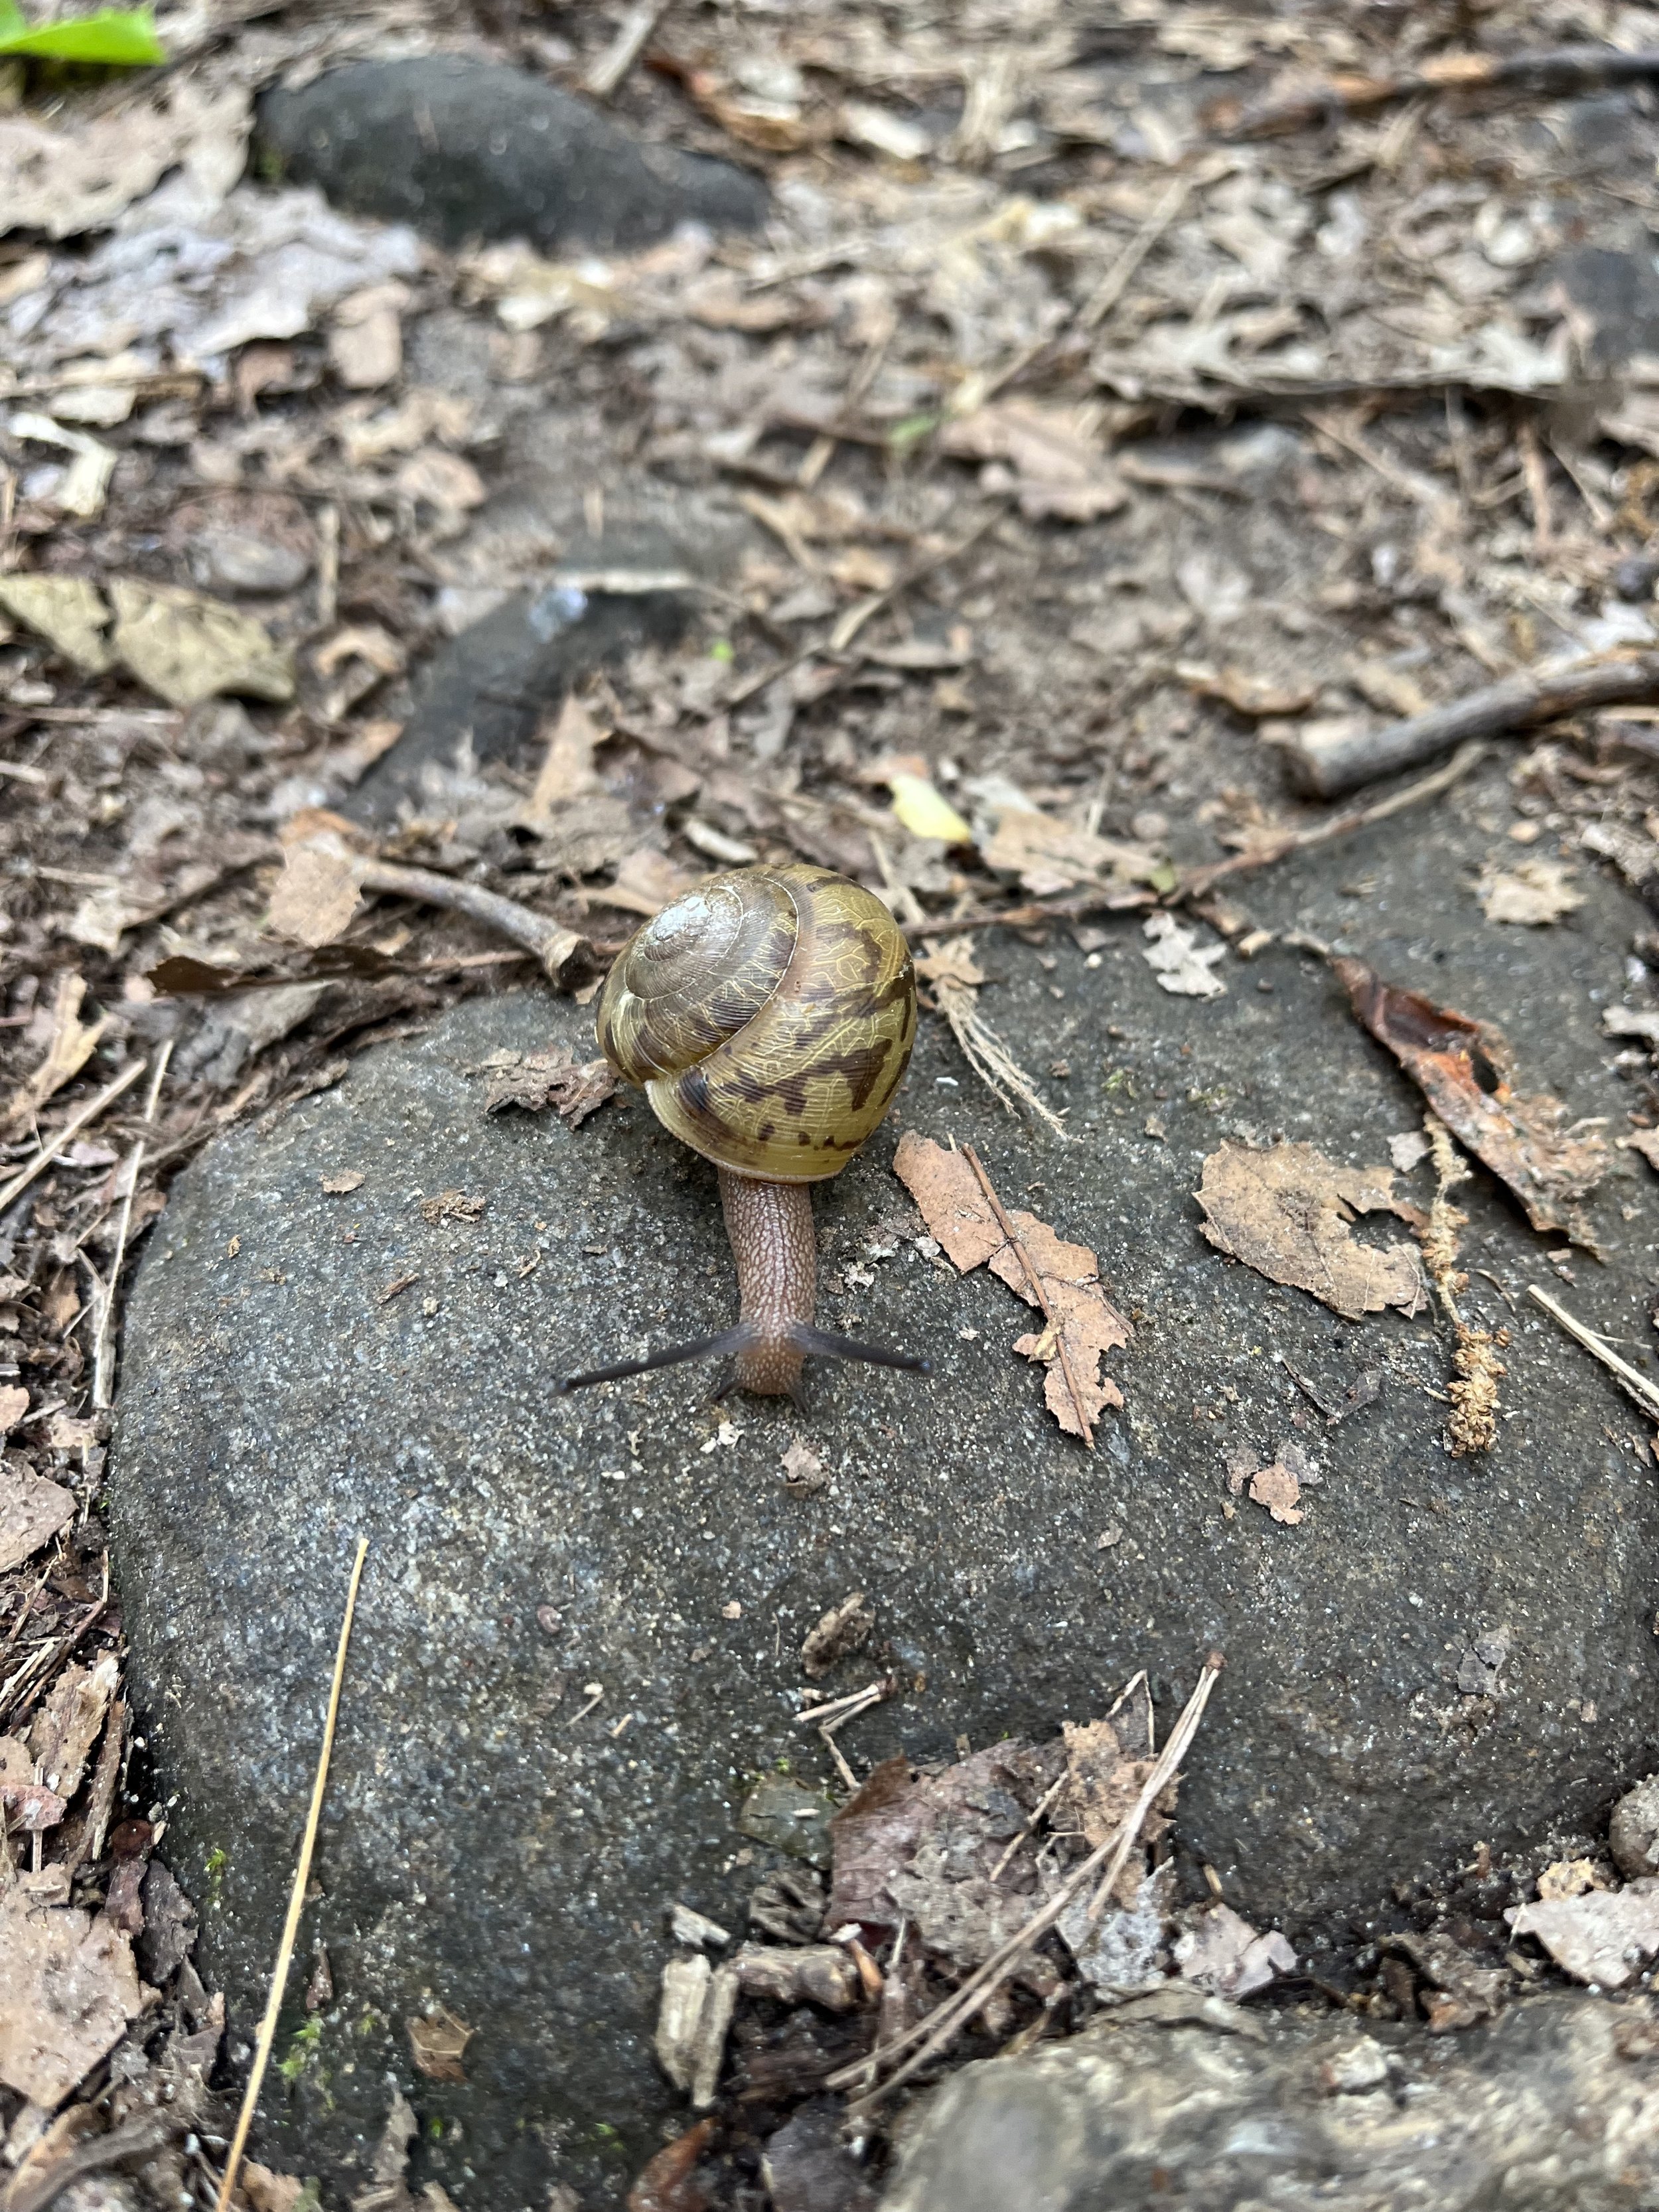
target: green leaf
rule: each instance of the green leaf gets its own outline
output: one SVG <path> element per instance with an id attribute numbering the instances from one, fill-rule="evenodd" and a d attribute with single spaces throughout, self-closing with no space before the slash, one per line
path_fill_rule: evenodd
<path id="1" fill-rule="evenodd" d="M 70 63 L 113 66 L 140 66 L 163 64 L 167 57 L 156 35 L 151 9 L 101 9 L 93 15 L 29 27 L 14 0 L 0 0 L 0 58 L 15 55 Z"/>

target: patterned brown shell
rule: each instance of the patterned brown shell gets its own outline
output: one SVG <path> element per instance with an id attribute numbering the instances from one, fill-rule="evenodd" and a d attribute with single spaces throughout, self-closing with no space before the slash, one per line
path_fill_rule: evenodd
<path id="1" fill-rule="evenodd" d="M 599 1001 L 596 1026 L 601 1051 L 623 1077 L 641 1085 L 663 1126 L 710 1161 L 744 1175 L 786 1182 L 811 1182 L 838 1174 L 884 1119 L 908 1062 L 917 1021 L 914 970 L 903 935 L 882 902 L 854 882 L 816 866 L 792 865 L 746 868 L 709 878 L 669 904 L 636 933 L 616 960 Z"/>

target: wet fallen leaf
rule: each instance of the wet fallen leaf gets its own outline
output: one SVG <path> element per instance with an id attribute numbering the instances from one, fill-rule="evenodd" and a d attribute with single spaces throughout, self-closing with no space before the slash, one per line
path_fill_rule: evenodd
<path id="1" fill-rule="evenodd" d="M 106 1016 L 85 1024 L 79 1018 L 87 988 L 82 976 L 67 970 L 58 978 L 52 1014 L 52 1032 L 43 1060 L 0 1112 L 0 1129 L 8 1130 L 29 1121 L 56 1092 L 84 1066 L 107 1025 Z"/>
<path id="2" fill-rule="evenodd" d="M 1056 1925 L 1085 1980 L 1096 1989 L 1121 1996 L 1163 1986 L 1169 1974 L 1166 1932 L 1176 1891 L 1176 1865 L 1172 1858 L 1150 1874 L 1143 1874 L 1132 1859 L 1115 1893 L 1121 1901 L 1091 1921 L 1087 1895 L 1074 1899 Z"/>
<path id="3" fill-rule="evenodd" d="M 1232 2002 L 1267 1986 L 1279 1973 L 1294 1972 L 1297 1963 L 1296 1953 L 1282 1933 L 1275 1930 L 1262 1935 L 1224 1903 L 1218 1903 L 1203 1914 L 1195 1925 L 1176 1940 L 1173 1950 L 1181 1976 Z"/>
<path id="4" fill-rule="evenodd" d="M 113 2046 L 142 2008 L 144 1998 L 134 1961 L 131 1939 L 102 1915 L 95 1918 L 76 1907 L 38 1905 L 15 1882 L 0 1899 L 0 2081 L 40 2105 L 54 2108 Z"/>
<path id="5" fill-rule="evenodd" d="M 1588 1243 L 1590 1234 L 1572 1205 L 1595 1188 L 1610 1165 L 1611 1152 L 1599 1130 L 1566 1124 L 1567 1109 L 1548 1094 L 1522 1095 L 1512 1090 L 1513 1054 L 1497 1028 L 1437 1006 L 1422 994 L 1387 983 L 1362 961 L 1340 957 L 1332 963 L 1361 1022 L 1417 1082 L 1441 1121 L 1517 1198 L 1534 1229 L 1564 1231 L 1577 1243 Z"/>
<path id="6" fill-rule="evenodd" d="M 823 1677 L 839 1659 L 862 1647 L 875 1626 L 875 1612 L 861 1590 L 856 1590 L 823 1613 L 802 1642 L 799 1656 L 803 1671 L 811 1680 Z"/>
<path id="7" fill-rule="evenodd" d="M 405 2023 L 415 2068 L 429 2079 L 452 2082 L 464 2082 L 467 2079 L 462 2062 L 466 2046 L 476 2033 L 441 2004 L 429 2014 L 412 2016 Z"/>
<path id="8" fill-rule="evenodd" d="M 58 1485 L 35 1475 L 0 1468 L 0 1573 L 27 1559 L 68 1523 L 76 1510 L 74 1493 Z"/>
<path id="9" fill-rule="evenodd" d="M 107 605 L 94 585 L 84 578 L 60 575 L 17 574 L 0 576 L 0 608 L 47 640 L 58 653 L 88 674 L 102 673 L 111 666 L 112 657 L 103 635 L 111 616 Z"/>
<path id="10" fill-rule="evenodd" d="M 954 456 L 1006 465 L 1005 470 L 988 474 L 988 488 L 1011 489 L 1026 516 L 1085 522 L 1115 512 L 1126 502 L 1127 491 L 1082 412 L 1015 398 L 994 401 L 947 423 L 939 434 L 939 448 Z"/>
<path id="11" fill-rule="evenodd" d="M 1212 999 L 1226 994 L 1226 984 L 1212 970 L 1226 956 L 1225 942 L 1200 947 L 1195 931 L 1182 925 L 1167 912 L 1151 915 L 1143 926 L 1147 942 L 1142 955 L 1154 970 L 1161 988 L 1174 994 Z"/>
<path id="12" fill-rule="evenodd" d="M 501 1052 L 484 1064 L 489 1078 L 483 1111 L 490 1116 L 510 1107 L 534 1114 L 552 1105 L 563 1121 L 574 1129 L 617 1092 L 617 1079 L 605 1059 L 577 1063 L 569 1047 L 559 1044 L 526 1054 Z"/>
<path id="13" fill-rule="evenodd" d="M 1090 1249 L 1062 1242 L 1050 1226 L 1023 1210 L 1007 1214 L 1019 1249 L 1010 1243 L 971 1164 L 963 1152 L 950 1151 L 907 1128 L 895 1152 L 894 1170 L 911 1192 L 929 1228 L 960 1273 L 984 1263 L 1029 1304 L 1042 1305 L 1030 1278 L 1035 1273 L 1053 1319 L 1050 1327 L 1018 1340 L 1013 1349 L 1048 1366 L 1044 1401 L 1063 1430 L 1089 1440 L 1089 1425 L 1108 1407 L 1121 1407 L 1123 1398 L 1114 1382 L 1098 1373 L 1101 1358 L 1130 1341 L 1130 1326 L 1111 1304 L 1099 1282 L 1097 1257 Z"/>
<path id="14" fill-rule="evenodd" d="M 84 1777 L 88 1758 L 100 1734 L 112 1697 L 119 1681 L 119 1666 L 113 1656 L 106 1656 L 90 1668 L 73 1663 L 62 1672 L 36 1712 L 26 1741 L 46 1786 L 66 1799 L 73 1797 Z"/>
<path id="15" fill-rule="evenodd" d="M 112 642 L 115 654 L 152 690 L 174 706 L 191 707 L 222 694 L 241 694 L 277 703 L 294 696 L 294 676 L 289 655 L 276 647 L 262 624 L 223 602 L 192 592 L 129 578 L 115 578 L 109 586 L 117 616 Z"/>
<path id="16" fill-rule="evenodd" d="M 1644 1876 L 1620 1891 L 1592 1891 L 1579 1896 L 1527 1904 L 1517 1910 L 1511 1923 L 1514 1935 L 1534 1935 L 1560 1966 L 1576 1978 L 1607 1990 L 1622 1987 L 1637 1976 L 1644 1963 L 1659 1951 L 1659 1879 Z"/>
<path id="17" fill-rule="evenodd" d="M 1385 1210 L 1408 1219 L 1412 1212 L 1395 1194 L 1393 1169 L 1343 1169 L 1308 1145 L 1281 1142 L 1263 1152 L 1230 1141 L 1206 1158 L 1198 1200 L 1206 1216 L 1203 1233 L 1218 1249 L 1274 1281 L 1304 1289 L 1351 1321 L 1392 1306 L 1411 1315 L 1425 1302 L 1421 1279 L 1414 1252 L 1402 1243 L 1379 1249 L 1356 1241 L 1350 1227 L 1357 1214 Z"/>
<path id="18" fill-rule="evenodd" d="M 1571 871 L 1560 862 L 1540 859 L 1525 859 L 1509 871 L 1489 871 L 1482 878 L 1477 896 L 1488 920 L 1497 923 L 1533 926 L 1550 925 L 1583 905 L 1584 895 L 1571 886 Z"/>

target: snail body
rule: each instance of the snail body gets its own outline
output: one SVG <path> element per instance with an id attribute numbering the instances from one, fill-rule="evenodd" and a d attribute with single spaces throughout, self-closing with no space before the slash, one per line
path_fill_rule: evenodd
<path id="1" fill-rule="evenodd" d="M 641 1086 L 662 1125 L 716 1166 L 740 1291 L 740 1318 L 735 1330 L 635 1361 L 568 1378 L 566 1389 L 694 1357 L 732 1353 L 735 1388 L 799 1398 L 803 1360 L 812 1354 L 854 1358 L 926 1370 L 927 1362 L 824 1334 L 813 1324 L 817 1256 L 809 1187 L 840 1172 L 884 1118 L 907 1067 L 917 1024 L 914 973 L 905 939 L 882 902 L 855 883 L 824 869 L 793 864 L 736 870 L 698 884 L 641 927 L 617 957 L 600 997 L 596 1025 L 600 1048 L 618 1075 Z"/>

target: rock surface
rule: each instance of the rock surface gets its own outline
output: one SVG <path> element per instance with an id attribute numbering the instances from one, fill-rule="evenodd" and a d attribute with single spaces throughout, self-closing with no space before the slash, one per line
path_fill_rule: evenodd
<path id="1" fill-rule="evenodd" d="M 647 243 L 691 221 L 716 230 L 753 228 L 764 218 L 766 188 L 752 173 L 714 159 L 635 140 L 605 115 L 522 70 L 458 56 L 351 63 L 298 88 L 270 90 L 259 102 L 256 145 L 266 163 L 289 181 L 316 184 L 334 204 L 352 212 L 408 222 L 447 248 L 471 240 L 522 238 L 549 252 L 577 245 L 616 249 Z"/>
<path id="2" fill-rule="evenodd" d="M 1537 2212 L 1602 2212 L 1659 2202 L 1659 2039 L 1645 2011 L 1571 1996 L 1529 2000 L 1492 2024 L 1437 2043 L 1417 2037 L 1389 2045 L 1346 2021 L 1262 2023 L 1210 1999 L 1212 2021 L 1180 2021 L 1182 1992 L 1137 2002 L 1063 2045 L 965 2067 L 936 2090 L 905 2133 L 896 2175 L 882 2198 L 883 2212 L 1007 2212 L 1015 2206 L 1074 2212 L 1170 2203 L 1218 2212 L 1468 2212 L 1500 2203 Z"/>
<path id="3" fill-rule="evenodd" d="M 899 1105 L 902 1126 L 975 1143 L 1004 1196 L 1091 1245 L 1137 1335 L 1112 1366 L 1127 1399 L 1089 1456 L 1042 1409 L 1039 1375 L 1009 1351 L 1027 1313 L 997 1281 L 934 1267 L 890 1167 L 896 1126 L 819 1198 L 827 1326 L 928 1349 L 932 1382 L 865 1368 L 820 1372 L 805 1421 L 769 1402 L 704 1403 L 705 1375 L 684 1368 L 560 1401 L 557 1373 L 728 1323 L 734 1295 L 712 1178 L 635 1104 L 605 1109 L 574 1136 L 551 1120 L 484 1119 L 477 1064 L 495 1049 L 590 1043 L 590 1014 L 547 995 L 472 1001 L 263 1130 L 222 1139 L 184 1176 L 151 1240 L 133 1305 L 109 1486 L 124 1601 L 161 1796 L 183 1793 L 168 1838 L 241 2033 L 257 2021 L 302 1818 L 353 1539 L 373 1539 L 304 1947 L 325 1947 L 339 1996 L 312 2055 L 280 2036 L 298 2079 L 267 2097 L 263 2139 L 338 2182 L 363 2174 L 393 2072 L 443 2132 L 422 2154 L 461 2204 L 540 2212 L 550 2173 L 612 2205 L 679 2106 L 649 2057 L 666 1906 L 678 1898 L 735 1930 L 771 1855 L 733 1825 L 750 1783 L 784 1757 L 814 1786 L 834 1778 L 790 1724 L 802 1638 L 855 1588 L 877 1614 L 872 1639 L 820 1686 L 846 1690 L 893 1666 L 915 1686 L 842 1735 L 859 1766 L 901 1747 L 921 1758 L 1092 1717 L 1143 1664 L 1166 1720 L 1215 1644 L 1229 1659 L 1184 1784 L 1177 1834 L 1255 1924 L 1282 1923 L 1315 1972 L 1388 1919 L 1393 1883 L 1601 1818 L 1620 1788 L 1658 1765 L 1651 1579 L 1659 1509 L 1644 1427 L 1602 1372 L 1524 1298 L 1542 1276 L 1589 1322 L 1626 1340 L 1642 1330 L 1655 1255 L 1647 1168 L 1621 1153 L 1595 1212 L 1608 1263 L 1572 1260 L 1562 1290 L 1513 1206 L 1483 1177 L 1465 1189 L 1470 1318 L 1512 1330 L 1497 1450 L 1455 1462 L 1442 1448 L 1448 1349 L 1431 1316 L 1348 1323 L 1211 1249 L 1192 1199 L 1206 1153 L 1281 1133 L 1359 1167 L 1420 1124 L 1419 1101 L 1315 959 L 1282 947 L 1220 967 L 1228 995 L 1206 1003 L 1159 990 L 1131 919 L 1114 923 L 1092 969 L 1070 939 L 997 940 L 987 1013 L 1073 1115 L 1064 1146 L 1001 1115 L 930 1021 Z M 1507 1029 L 1526 1084 L 1621 1121 L 1625 1100 L 1599 1021 L 1644 910 L 1599 874 L 1570 924 L 1527 932 L 1487 924 L 1472 892 L 1478 865 L 1505 851 L 1506 788 L 1496 772 L 1417 828 L 1398 824 L 1247 887 L 1255 915 L 1362 951 L 1386 974 Z M 1321 1478 L 1292 1527 L 1226 1487 L 1229 1450 L 1268 1453 L 1298 1438 Z M 404 2022 L 437 2002 L 472 2027 L 462 2087 L 415 2077 Z M 1334 1401 L 1371 1368 L 1381 1395 L 1327 1432 L 1280 1360 Z M 780 1462 L 797 1432 L 823 1461 L 827 1488 L 790 1493 Z M 425 1219 L 422 1201 L 456 1189 L 485 1201 L 479 1218 Z"/>

